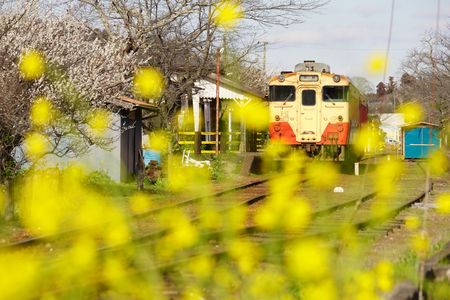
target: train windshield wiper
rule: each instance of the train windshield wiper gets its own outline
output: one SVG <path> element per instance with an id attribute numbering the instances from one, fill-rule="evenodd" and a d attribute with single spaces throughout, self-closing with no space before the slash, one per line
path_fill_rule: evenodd
<path id="1" fill-rule="evenodd" d="M 290 93 L 286 99 L 284 101 L 282 105 L 284 106 L 286 103 L 286 102 L 290 100 L 290 99 L 293 95 L 293 93 Z"/>

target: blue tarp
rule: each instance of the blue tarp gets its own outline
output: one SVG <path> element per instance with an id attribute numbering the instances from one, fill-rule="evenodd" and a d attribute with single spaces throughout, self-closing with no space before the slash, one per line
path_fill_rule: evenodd
<path id="1" fill-rule="evenodd" d="M 147 166 L 150 162 L 152 160 L 157 161 L 159 166 L 161 163 L 161 156 L 159 151 L 157 151 L 149 149 L 144 149 L 143 152 L 143 156 L 145 165 Z"/>

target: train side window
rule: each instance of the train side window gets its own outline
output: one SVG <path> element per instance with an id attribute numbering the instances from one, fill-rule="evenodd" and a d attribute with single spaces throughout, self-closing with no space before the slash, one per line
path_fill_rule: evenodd
<path id="1" fill-rule="evenodd" d="M 324 102 L 344 102 L 348 101 L 348 87 L 346 86 L 324 86 L 322 91 L 323 99 Z"/>
<path id="2" fill-rule="evenodd" d="M 316 103 L 316 94 L 315 90 L 303 90 L 302 93 L 302 105 L 307 106 L 314 106 Z"/>
<path id="3" fill-rule="evenodd" d="M 295 91 L 295 86 L 270 86 L 269 89 L 269 101 L 295 101 L 295 95 L 296 89 Z"/>

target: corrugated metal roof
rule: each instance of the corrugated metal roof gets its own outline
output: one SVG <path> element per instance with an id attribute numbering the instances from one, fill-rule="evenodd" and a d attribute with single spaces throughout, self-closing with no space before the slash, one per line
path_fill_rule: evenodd
<path id="1" fill-rule="evenodd" d="M 119 96 L 109 101 L 112 104 L 124 109 L 131 110 L 135 109 L 137 107 L 152 111 L 159 111 L 159 107 L 155 105 L 128 97 L 126 96 Z"/>
<path id="2" fill-rule="evenodd" d="M 244 87 L 238 83 L 235 82 L 222 76 L 220 78 L 219 93 L 220 99 L 252 99 L 263 98 L 263 95 L 257 92 L 250 89 Z M 215 74 L 210 74 L 204 79 L 200 80 L 196 83 L 196 87 L 200 89 L 202 98 L 216 99 L 216 79 Z"/>

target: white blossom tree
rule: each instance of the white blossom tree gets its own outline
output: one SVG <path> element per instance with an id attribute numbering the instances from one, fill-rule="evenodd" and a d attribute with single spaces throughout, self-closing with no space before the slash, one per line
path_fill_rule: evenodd
<path id="1" fill-rule="evenodd" d="M 0 16 L 0 57 L 0 128 L 0 184 L 9 185 L 23 165 L 28 162 L 27 156 L 23 154 L 22 144 L 27 133 L 31 131 L 40 131 L 47 136 L 50 145 L 48 152 L 59 156 L 76 155 L 86 151 L 92 143 L 104 148 L 109 145 L 110 140 L 94 134 L 87 125 L 91 114 L 100 107 L 109 108 L 117 96 L 130 89 L 131 81 L 135 68 L 139 64 L 135 55 L 124 51 L 125 41 L 118 36 L 113 38 L 103 39 L 82 23 L 70 16 L 62 16 L 48 15 L 43 18 L 33 12 L 24 15 Z M 18 64 L 21 56 L 29 50 L 40 51 L 48 65 L 44 76 L 34 81 L 27 81 L 21 77 Z M 32 128 L 30 121 L 30 107 L 38 96 L 44 96 L 50 99 L 57 113 L 54 120 L 46 128 Z"/>

